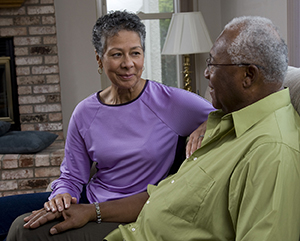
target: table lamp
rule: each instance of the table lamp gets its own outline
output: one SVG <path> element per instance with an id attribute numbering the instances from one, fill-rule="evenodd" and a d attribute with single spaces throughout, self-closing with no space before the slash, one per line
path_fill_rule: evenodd
<path id="1" fill-rule="evenodd" d="M 191 81 L 189 68 L 190 64 L 190 59 L 189 54 L 192 54 L 209 52 L 212 46 L 212 42 L 209 35 L 208 31 L 201 12 L 184 12 L 180 13 L 176 13 L 172 14 L 172 16 L 168 31 L 161 55 L 184 55 L 183 73 L 184 75 L 184 89 L 191 91 Z"/>

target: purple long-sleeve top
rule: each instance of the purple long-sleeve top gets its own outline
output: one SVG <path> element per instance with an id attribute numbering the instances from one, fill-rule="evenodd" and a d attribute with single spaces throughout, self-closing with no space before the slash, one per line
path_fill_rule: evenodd
<path id="1" fill-rule="evenodd" d="M 78 104 L 74 111 L 70 120 L 65 148 L 65 156 L 61 166 L 61 174 L 59 179 L 55 180 L 52 184 L 53 191 L 49 198 L 50 200 L 58 194 L 68 193 L 75 197 L 79 200 L 83 185 L 87 184 L 86 193 L 89 202 L 101 202 L 125 197 L 145 191 L 148 184 L 155 184 L 166 176 L 174 160 L 178 140 L 178 136 L 187 136 L 206 120 L 209 113 L 214 110 L 210 103 L 198 95 L 173 87 L 168 87 L 162 84 L 148 80 L 142 92 L 137 98 L 130 102 L 118 105 L 108 105 L 101 102 L 99 98 L 99 92 L 90 96 Z M 92 162 L 96 162 L 97 172 L 89 182 L 90 170 Z"/>

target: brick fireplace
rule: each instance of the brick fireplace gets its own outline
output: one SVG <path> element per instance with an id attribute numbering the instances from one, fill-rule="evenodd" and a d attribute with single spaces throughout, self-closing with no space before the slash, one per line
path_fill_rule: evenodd
<path id="1" fill-rule="evenodd" d="M 56 28 L 54 0 L 25 0 L 21 6 L 12 8 L 0 8 L 0 38 L 13 38 L 16 77 L 17 85 L 21 131 L 33 130 L 53 132 L 59 136 L 55 142 L 48 148 L 41 152 L 34 155 L 0 155 L 1 166 L 0 167 L 0 196 L 25 193 L 44 191 L 46 187 L 51 181 L 59 176 L 59 167 L 63 157 L 64 138 L 63 133 L 61 100 Z"/>

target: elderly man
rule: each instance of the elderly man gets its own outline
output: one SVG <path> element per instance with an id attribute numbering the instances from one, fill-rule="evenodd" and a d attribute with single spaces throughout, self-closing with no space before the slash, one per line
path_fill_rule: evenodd
<path id="1" fill-rule="evenodd" d="M 210 114 L 207 124 L 207 129 L 201 148 L 183 163 L 178 173 L 153 186 L 148 187 L 149 198 L 135 223 L 123 226 L 106 237 L 107 241 L 124 240 L 128 241 L 175 240 L 221 240 L 250 241 L 259 240 L 298 241 L 300 228 L 300 151 L 300 118 L 291 104 L 288 89 L 283 89 L 282 85 L 287 69 L 287 46 L 281 38 L 276 28 L 268 19 L 257 17 L 241 17 L 233 20 L 227 25 L 212 47 L 205 72 L 205 76 L 209 81 L 213 106 L 220 110 Z"/>
<path id="2" fill-rule="evenodd" d="M 116 220 L 123 222 L 131 221 L 127 217 L 130 212 L 132 221 L 144 206 L 135 222 L 118 228 L 105 238 L 109 241 L 155 241 L 159 240 L 172 241 L 194 240 L 205 241 L 229 240 L 242 241 L 298 241 L 300 228 L 300 187 L 300 118 L 291 103 L 288 89 L 281 88 L 287 69 L 287 47 L 272 22 L 267 19 L 258 17 L 242 17 L 233 20 L 227 25 L 212 47 L 205 72 L 211 89 L 212 103 L 219 110 L 209 115 L 206 132 L 201 147 L 184 162 L 178 172 L 162 181 L 156 186 L 152 185 L 148 186 L 148 193 L 143 193 L 130 197 L 126 205 L 120 204 L 116 210 L 124 212 L 124 220 Z M 100 210 L 95 211 L 92 205 L 73 204 L 61 214 L 49 212 L 40 217 L 28 218 L 25 227 L 34 228 L 62 214 L 66 221 L 56 225 L 49 231 L 54 235 L 70 228 L 79 227 L 90 221 L 116 221 L 109 215 L 108 209 L 117 206 L 114 200 L 112 205 L 106 203 L 100 204 Z M 81 240 L 99 240 L 99 234 L 88 235 L 86 231 Z M 25 234 L 30 241 L 30 232 L 22 231 L 16 240 L 25 240 Z M 93 229 L 101 231 L 103 224 L 95 224 Z M 7 240 L 15 240 L 9 236 Z M 56 241 L 56 236 L 52 236 Z"/>

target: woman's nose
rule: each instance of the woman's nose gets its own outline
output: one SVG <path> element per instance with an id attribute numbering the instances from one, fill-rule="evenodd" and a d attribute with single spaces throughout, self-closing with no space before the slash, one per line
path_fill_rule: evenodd
<path id="1" fill-rule="evenodd" d="M 131 56 L 124 56 L 124 58 L 121 66 L 124 68 L 131 68 L 134 64 L 131 58 L 129 57 Z"/>

